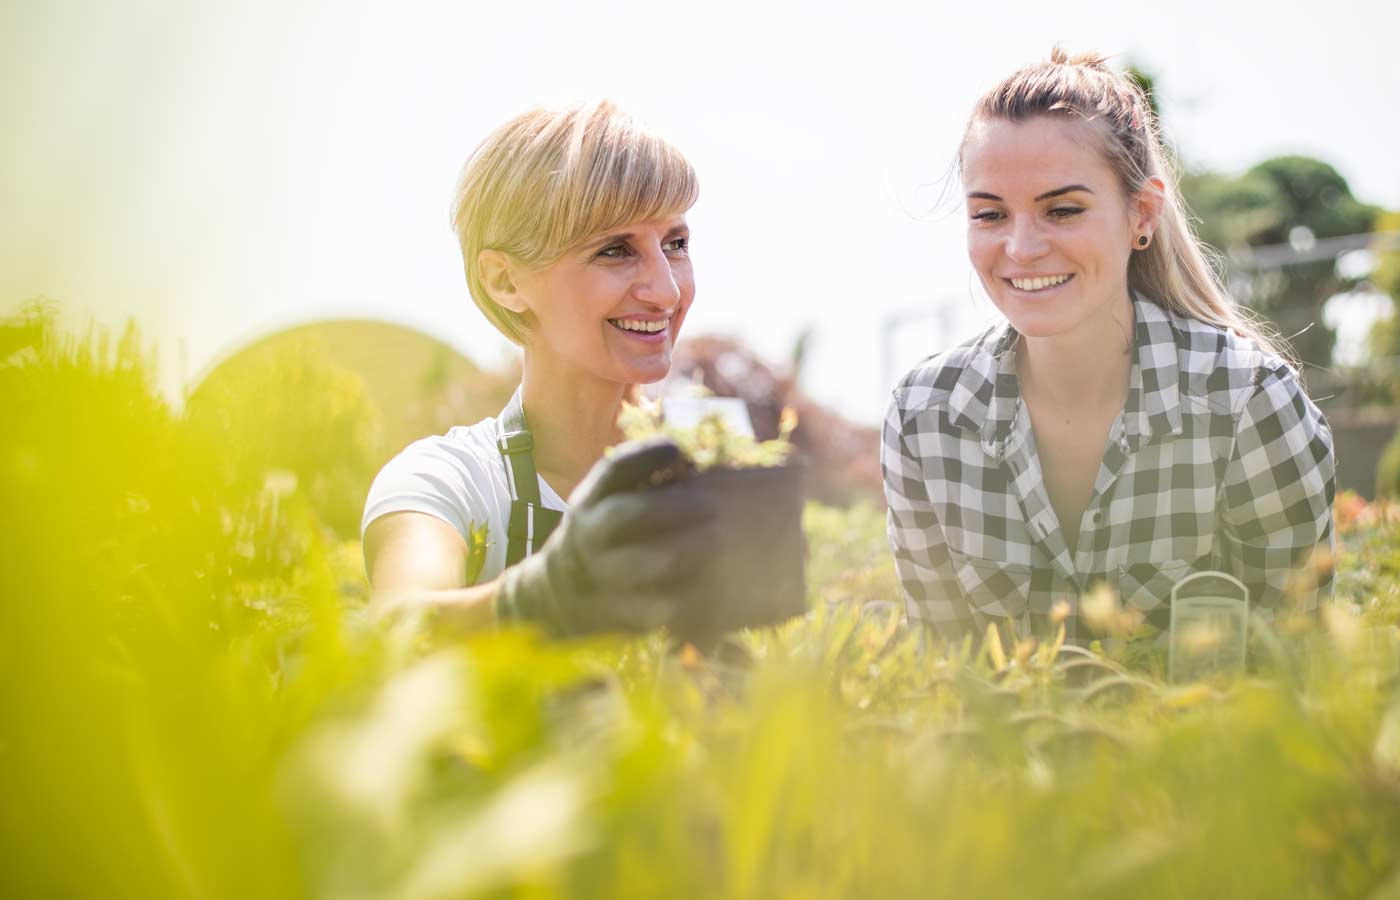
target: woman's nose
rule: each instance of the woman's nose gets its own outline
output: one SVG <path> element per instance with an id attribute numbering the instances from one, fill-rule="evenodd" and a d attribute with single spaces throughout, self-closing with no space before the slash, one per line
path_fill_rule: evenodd
<path id="1" fill-rule="evenodd" d="M 634 288 L 634 294 L 641 300 L 666 309 L 676 306 L 681 298 L 681 291 L 676 279 L 671 260 L 664 250 L 659 246 L 652 249 L 646 254 Z"/>
<path id="2" fill-rule="evenodd" d="M 1046 251 L 1047 244 L 1037 222 L 1033 219 L 1022 219 L 1013 222 L 1005 246 L 1005 252 L 1008 257 L 1015 260 L 1027 260 L 1036 258 Z"/>

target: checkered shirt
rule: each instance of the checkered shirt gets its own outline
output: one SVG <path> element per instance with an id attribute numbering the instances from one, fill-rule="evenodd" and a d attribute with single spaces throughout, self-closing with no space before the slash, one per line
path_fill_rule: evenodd
<path id="1" fill-rule="evenodd" d="M 1068 601 L 1067 637 L 1082 643 L 1094 636 L 1078 620 L 1078 596 L 1105 580 L 1160 628 L 1168 626 L 1171 586 L 1193 570 L 1214 569 L 1232 573 L 1249 588 L 1252 607 L 1270 614 L 1282 604 L 1291 573 L 1318 544 L 1331 545 L 1334 466 L 1331 431 L 1291 368 L 1247 339 L 1135 298 L 1135 353 L 1125 408 L 1112 425 L 1075 551 L 1070 551 L 1050 503 L 1014 367 L 1015 330 L 1005 324 L 920 364 L 895 389 L 883 432 L 882 457 L 890 536 L 911 622 L 922 622 L 944 639 L 984 631 L 991 621 L 1023 633 L 1049 633 L 1048 615 L 1057 600 Z M 1295 578 L 1288 598 L 1309 609 L 1332 587 L 1329 573 L 1299 594 Z"/>

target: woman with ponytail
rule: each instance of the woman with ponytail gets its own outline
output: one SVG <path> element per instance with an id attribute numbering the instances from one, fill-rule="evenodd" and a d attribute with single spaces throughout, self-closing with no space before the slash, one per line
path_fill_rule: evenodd
<path id="1" fill-rule="evenodd" d="M 1138 85 L 1094 54 L 1070 57 L 1057 48 L 1049 60 L 1015 72 L 980 99 L 970 119 L 958 157 L 966 201 L 969 260 L 1006 323 L 920 364 L 895 388 L 882 447 L 890 534 L 911 617 L 946 639 L 992 624 L 1043 633 L 1063 614 L 1070 641 L 1090 638 L 1078 617 L 1078 597 L 1104 581 L 1157 626 L 1167 626 L 1171 587 L 1192 571 L 1223 570 L 1245 583 L 1255 614 L 1313 607 L 1331 585 L 1326 565 L 1308 566 L 1318 577 L 1295 577 L 1314 552 L 1331 548 L 1334 463 L 1330 430 L 1281 350 L 1225 292 L 1192 230 L 1147 100 Z"/>

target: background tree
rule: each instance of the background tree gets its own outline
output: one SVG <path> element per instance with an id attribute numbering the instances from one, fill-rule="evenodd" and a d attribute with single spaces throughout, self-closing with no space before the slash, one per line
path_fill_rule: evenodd
<path id="1" fill-rule="evenodd" d="M 1160 105 L 1160 101 L 1156 91 L 1156 77 L 1150 70 L 1135 62 L 1130 62 L 1124 72 L 1139 85 L 1146 97 L 1150 108 L 1155 119 L 1160 123 L 1162 111 Z"/>
<path id="2" fill-rule="evenodd" d="M 1181 186 L 1197 222 L 1198 235 L 1228 260 L 1226 273 L 1237 298 L 1273 322 L 1303 364 L 1328 366 L 1336 336 L 1322 321 L 1321 310 L 1328 298 L 1355 285 L 1353 280 L 1339 276 L 1332 258 L 1252 271 L 1238 260 L 1247 259 L 1250 248 L 1289 244 L 1305 250 L 1315 240 L 1369 231 L 1379 210 L 1356 199 L 1344 178 L 1327 162 L 1302 156 L 1281 156 L 1266 160 L 1235 176 L 1186 168 Z M 1165 128 L 1157 77 L 1148 69 L 1130 62 L 1125 73 L 1141 86 L 1162 129 L 1163 143 L 1174 162 L 1180 163 L 1180 155 Z M 1398 260 L 1392 269 L 1395 286 L 1400 290 L 1400 264 Z"/>
<path id="3" fill-rule="evenodd" d="M 1356 199 L 1345 180 L 1332 166 L 1320 160 L 1299 156 L 1282 156 L 1263 161 L 1237 177 L 1208 172 L 1189 174 L 1182 184 L 1188 203 L 1198 218 L 1198 231 L 1203 240 L 1230 256 L 1247 259 L 1250 248 L 1290 243 L 1305 251 L 1315 240 L 1370 231 L 1379 210 Z M 1333 258 L 1253 271 L 1235 262 L 1230 281 L 1242 300 L 1274 323 L 1304 365 L 1325 366 L 1330 365 L 1335 335 L 1322 321 L 1321 310 L 1325 301 L 1356 283 L 1338 274 Z"/>

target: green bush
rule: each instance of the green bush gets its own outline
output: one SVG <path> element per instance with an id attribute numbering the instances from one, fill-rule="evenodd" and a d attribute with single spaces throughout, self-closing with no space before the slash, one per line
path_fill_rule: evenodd
<path id="1" fill-rule="evenodd" d="M 262 486 L 270 473 L 289 473 L 324 523 L 343 537 L 357 537 L 364 502 L 370 482 L 382 460 L 379 436 L 379 417 L 359 376 L 332 364 L 316 341 L 309 338 L 274 346 L 215 372 L 187 399 L 187 424 L 206 442 L 208 460 L 219 465 L 221 477 L 246 492 Z"/>

